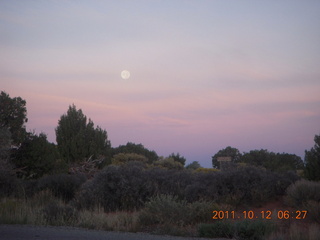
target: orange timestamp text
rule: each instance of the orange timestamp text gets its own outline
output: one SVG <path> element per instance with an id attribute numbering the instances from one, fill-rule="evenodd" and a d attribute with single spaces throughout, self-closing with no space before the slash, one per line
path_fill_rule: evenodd
<path id="1" fill-rule="evenodd" d="M 220 220 L 225 219 L 278 219 L 296 219 L 298 220 L 305 219 L 307 215 L 307 211 L 305 210 L 290 211 L 288 210 L 281 210 L 273 211 L 269 210 L 257 212 L 250 210 L 248 211 L 239 212 L 231 211 L 215 211 L 211 212 L 213 213 L 212 219 Z"/>

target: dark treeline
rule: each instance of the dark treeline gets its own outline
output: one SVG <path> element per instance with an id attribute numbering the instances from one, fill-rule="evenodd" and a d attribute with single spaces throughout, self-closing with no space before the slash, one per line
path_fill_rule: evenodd
<path id="1" fill-rule="evenodd" d="M 0 156 L 0 191 L 2 196 L 19 196 L 28 197 L 44 190 L 50 190 L 53 194 L 67 202 L 71 202 L 79 208 L 90 209 L 100 206 L 106 211 L 125 210 L 135 210 L 144 206 L 147 201 L 153 197 L 161 195 L 171 195 L 188 202 L 209 201 L 234 205 L 258 205 L 283 195 L 287 187 L 298 179 L 302 177 L 312 180 L 320 180 L 320 136 L 315 136 L 315 146 L 306 152 L 305 161 L 293 154 L 283 153 L 275 153 L 264 150 L 253 150 L 243 154 L 237 149 L 229 146 L 213 155 L 212 160 L 213 169 L 202 168 L 199 163 L 195 161 L 185 166 L 186 159 L 177 152 L 165 157 L 158 156 L 156 152 L 146 148 L 141 144 L 130 143 L 112 148 L 106 130 L 94 125 L 93 121 L 85 116 L 81 109 L 77 109 L 75 105 L 71 105 L 66 113 L 60 117 L 56 129 L 57 144 L 49 143 L 45 133 L 36 134 L 25 130 L 27 119 L 26 101 L 19 97 L 11 98 L 6 92 L 1 92 L 0 99 L 0 139 L 1 143 Z M 225 171 L 221 170 L 219 157 L 230 157 L 231 161 Z"/>
<path id="2" fill-rule="evenodd" d="M 79 207 L 92 208 L 98 205 L 103 207 L 105 211 L 126 210 L 133 210 L 138 209 L 143 206 L 150 198 L 159 195 L 170 195 L 175 196 L 180 200 L 185 200 L 190 203 L 200 201 L 213 201 L 219 204 L 223 203 L 236 206 L 245 205 L 257 206 L 283 195 L 287 187 L 299 178 L 293 173 L 279 174 L 254 167 L 243 167 L 226 172 L 204 172 L 184 171 L 173 169 L 165 169 L 157 167 L 152 168 L 148 168 L 143 164 L 139 162 L 131 162 L 125 165 L 117 166 L 111 165 L 106 167 L 91 180 L 87 182 L 82 186 L 78 200 Z M 94 200 L 91 196 L 95 196 Z"/>

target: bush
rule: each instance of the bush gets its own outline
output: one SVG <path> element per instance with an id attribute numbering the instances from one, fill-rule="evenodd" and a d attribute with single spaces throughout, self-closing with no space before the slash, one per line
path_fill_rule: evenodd
<path id="1" fill-rule="evenodd" d="M 77 175 L 59 174 L 55 175 L 53 175 L 44 177 L 40 179 L 39 178 L 38 186 L 38 190 L 42 191 L 47 189 L 51 191 L 54 195 L 55 196 L 67 202 L 71 200 L 75 197 L 76 192 L 80 189 L 80 187 L 86 180 L 85 176 L 81 174 Z"/>
<path id="2" fill-rule="evenodd" d="M 187 187 L 194 181 L 194 175 L 189 171 L 180 170 L 172 169 L 165 169 L 156 167 L 146 171 L 148 181 L 149 181 L 152 186 L 154 192 L 152 196 L 161 195 L 161 194 L 168 195 L 173 195 L 178 196 L 179 199 L 185 199 L 185 191 Z"/>
<path id="3" fill-rule="evenodd" d="M 142 211 L 140 215 L 140 220 L 141 224 L 145 225 L 162 224 L 168 224 L 183 225 L 187 214 L 186 209 L 186 201 L 179 201 L 176 196 L 168 195 L 161 195 L 152 198 L 149 202 L 145 204 L 145 208 Z"/>
<path id="4" fill-rule="evenodd" d="M 232 238 L 234 233 L 234 227 L 232 223 L 228 221 L 219 221 L 212 224 L 200 224 L 198 228 L 198 234 L 200 237 L 213 238 L 221 238 L 219 237 L 226 238 Z"/>
<path id="5" fill-rule="evenodd" d="M 112 159 L 111 158 L 111 163 L 114 165 L 122 165 L 127 163 L 131 161 L 135 161 L 145 163 L 149 162 L 148 161 L 148 159 L 143 155 L 138 154 L 134 153 L 119 153 L 115 155 L 114 155 Z"/>
<path id="6" fill-rule="evenodd" d="M 232 171 L 205 173 L 199 172 L 194 174 L 194 180 L 185 189 L 185 197 L 189 202 L 196 201 L 201 199 L 206 200 L 215 201 L 219 203 L 225 203 L 237 206 L 244 205 L 260 205 L 265 202 L 275 199 L 278 195 L 282 195 L 285 190 L 290 184 L 296 180 L 295 176 L 291 176 L 287 179 L 287 175 L 282 175 L 254 167 L 243 167 Z"/>
<path id="7" fill-rule="evenodd" d="M 36 179 L 41 177 L 46 174 L 50 174 L 54 168 L 55 164 L 55 161 L 58 157 L 58 152 L 54 144 L 48 142 L 47 137 L 43 132 L 38 135 L 33 133 L 28 133 L 27 136 L 18 148 L 12 151 L 11 157 L 13 162 L 17 168 L 23 168 L 23 171 L 17 172 L 18 177 L 25 179 Z"/>
<path id="8" fill-rule="evenodd" d="M 320 182 L 316 182 L 304 180 L 301 180 L 289 186 L 286 192 L 287 194 L 286 200 L 288 204 L 294 207 L 300 207 L 305 204 L 309 201 L 313 201 L 320 202 Z"/>
<path id="9" fill-rule="evenodd" d="M 16 177 L 11 165 L 8 163 L 0 159 L 0 198 L 4 197 L 17 196 L 21 195 L 22 191 L 21 193 L 22 188 L 21 183 L 17 177 Z"/>
<path id="10" fill-rule="evenodd" d="M 153 197 L 149 202 L 145 203 L 145 208 L 141 211 L 139 219 L 141 224 L 146 226 L 151 225 L 157 224 L 162 225 L 171 225 L 184 226 L 197 223 L 210 221 L 212 217 L 212 211 L 218 209 L 217 205 L 212 202 L 207 202 L 201 201 L 192 203 L 188 203 L 183 200 L 179 200 L 177 196 L 167 195 L 161 195 Z"/>
<path id="11" fill-rule="evenodd" d="M 95 205 L 103 207 L 106 212 L 111 211 L 128 211 L 137 210 L 144 207 L 145 203 L 155 196 L 162 195 L 168 195 L 175 196 L 180 200 L 184 200 L 189 203 L 200 202 L 213 202 L 227 204 L 235 206 L 251 205 L 259 205 L 274 199 L 283 194 L 289 185 L 296 180 L 297 175 L 285 175 L 279 174 L 253 167 L 245 167 L 227 172 L 210 172 L 206 173 L 186 170 L 164 169 L 156 167 L 148 168 L 142 162 L 130 161 L 126 164 L 117 166 L 109 165 L 95 175 L 91 182 L 84 184 L 77 199 L 79 207 L 84 207 L 87 209 L 94 209 Z M 95 196 L 95 201 L 92 200 L 92 196 Z"/>
<path id="12" fill-rule="evenodd" d="M 100 172 L 89 182 L 82 186 L 78 201 L 78 205 L 92 210 L 96 205 L 103 207 L 105 212 L 121 210 L 128 211 L 137 209 L 144 205 L 144 204 L 153 194 L 153 190 L 150 181 L 146 178 L 146 174 L 142 163 L 138 162 L 128 162 L 127 164 L 120 166 L 109 165 Z M 95 200 L 91 201 L 94 195 Z"/>
<path id="13" fill-rule="evenodd" d="M 52 225 L 70 225 L 77 219 L 78 215 L 74 208 L 68 205 L 64 205 L 60 203 L 58 202 L 60 201 L 50 201 L 42 210 L 43 216 L 47 224 Z"/>
<path id="14" fill-rule="evenodd" d="M 214 202 L 210 201 L 206 201 L 200 200 L 201 201 L 196 201 L 188 204 L 188 206 L 187 210 L 189 213 L 189 214 L 188 224 L 192 224 L 203 223 L 207 222 L 212 221 L 212 212 L 219 209 L 219 206 Z"/>
<path id="15" fill-rule="evenodd" d="M 258 221 L 246 220 L 242 220 L 244 221 L 239 221 L 235 223 L 235 235 L 236 239 L 243 240 L 241 239 L 249 240 L 247 239 L 253 240 L 257 240 L 264 239 L 264 237 L 271 233 L 274 229 L 274 228 L 273 224 L 269 221 L 262 221 L 256 220 Z"/>
<path id="16" fill-rule="evenodd" d="M 79 206 L 84 206 L 88 209 L 94 208 L 94 206 L 89 206 L 90 199 L 94 194 L 96 202 L 91 204 L 97 204 L 103 207 L 106 212 L 111 211 L 130 211 L 140 209 L 151 197 L 162 194 L 169 195 L 174 195 L 181 199 L 185 199 L 185 188 L 192 183 L 193 176 L 189 171 L 179 170 L 168 170 L 155 167 L 147 169 L 144 163 L 133 161 L 129 161 L 128 163 L 118 166 L 111 165 L 104 168 L 101 172 L 97 173 L 90 183 L 85 184 L 81 189 L 81 192 L 78 198 L 79 202 Z"/>
<path id="17" fill-rule="evenodd" d="M 320 223 L 320 202 L 318 201 L 308 200 L 304 205 L 304 209 L 308 210 L 307 211 L 307 216 L 311 218 L 312 220 L 317 222 Z"/>

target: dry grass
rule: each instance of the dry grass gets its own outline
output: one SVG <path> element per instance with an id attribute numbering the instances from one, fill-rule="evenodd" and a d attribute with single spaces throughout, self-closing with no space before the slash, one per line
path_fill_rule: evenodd
<path id="1" fill-rule="evenodd" d="M 138 218 L 139 212 L 128 213 L 130 212 L 125 212 L 105 213 L 98 210 L 93 211 L 89 211 L 85 210 L 80 212 L 77 220 L 76 227 L 82 227 L 91 229 L 106 230 L 114 231 L 137 232 L 139 228 L 138 223 Z"/>
<path id="2" fill-rule="evenodd" d="M 320 235 L 320 226 L 317 224 L 311 224 L 307 226 L 305 225 L 300 225 L 296 223 L 289 225 L 289 228 L 281 232 L 280 231 L 276 232 L 274 232 L 266 239 L 271 240 L 318 240 Z"/>
<path id="3" fill-rule="evenodd" d="M 82 210 L 78 211 L 66 204 L 61 200 L 54 197 L 50 191 L 42 191 L 31 199 L 25 200 L 5 198 L 0 201 L 0 224 L 21 224 L 44 225 L 69 226 L 87 228 L 91 229 L 135 232 L 139 229 L 138 222 L 138 212 L 123 212 L 105 213 L 98 207 L 93 211 Z"/>
<path id="4" fill-rule="evenodd" d="M 79 227 L 100 230 L 116 231 L 135 232 L 149 229 L 139 220 L 140 212 L 126 212 L 120 211 L 118 212 L 106 213 L 98 205 L 93 211 L 83 210 L 77 211 L 76 209 L 59 199 L 54 197 L 50 191 L 42 191 L 30 199 L 25 200 L 9 198 L 5 198 L 0 201 L 0 224 L 21 224 L 44 225 L 67 226 Z M 290 240 L 314 240 L 319 239 L 320 233 L 320 228 L 319 224 L 313 223 L 298 224 L 297 222 L 287 222 L 284 226 L 273 232 L 267 239 Z M 197 223 L 183 227 L 174 224 L 168 225 L 164 228 L 160 228 L 155 226 L 159 234 L 166 234 L 186 236 L 196 236 Z M 272 220 L 276 225 L 281 224 L 280 221 Z M 272 217 L 276 220 L 276 215 Z"/>

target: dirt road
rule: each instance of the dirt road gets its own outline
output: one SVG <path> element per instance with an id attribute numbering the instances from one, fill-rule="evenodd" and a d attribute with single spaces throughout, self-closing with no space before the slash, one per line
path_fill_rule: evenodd
<path id="1" fill-rule="evenodd" d="M 142 233 L 130 233 L 116 232 L 98 231 L 67 227 L 34 226 L 24 225 L 0 225 L 0 239 L 3 240 L 209 240 L 204 238 L 186 238 L 182 237 L 162 236 L 148 234 Z"/>

